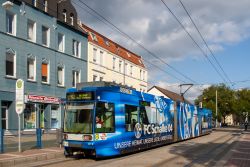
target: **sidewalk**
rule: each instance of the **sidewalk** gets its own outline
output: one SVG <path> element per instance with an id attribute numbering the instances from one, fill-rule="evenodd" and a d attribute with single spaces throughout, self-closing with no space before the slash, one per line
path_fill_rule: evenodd
<path id="1" fill-rule="evenodd" d="M 246 131 L 242 131 L 242 133 L 239 139 L 234 146 L 228 153 L 226 156 L 225 161 L 223 166 L 230 167 L 249 167 L 250 165 L 250 130 Z"/>
<path id="2" fill-rule="evenodd" d="M 22 165 L 22 163 L 25 167 L 25 164 L 38 161 L 50 160 L 51 159 L 60 158 L 64 157 L 63 150 L 63 148 L 55 147 L 50 147 L 52 148 L 38 149 L 34 149 L 28 150 L 21 152 L 22 153 L 16 152 L 0 154 L 0 167 L 9 167 L 17 165 Z"/>

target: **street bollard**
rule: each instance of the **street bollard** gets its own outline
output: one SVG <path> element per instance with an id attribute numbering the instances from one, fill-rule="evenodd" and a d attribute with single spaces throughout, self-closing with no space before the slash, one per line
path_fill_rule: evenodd
<path id="1" fill-rule="evenodd" d="M 41 149 L 42 147 L 42 129 L 41 128 L 37 128 L 36 130 L 36 134 L 37 138 L 36 147 Z"/>
<path id="2" fill-rule="evenodd" d="M 0 129 L 0 153 L 4 153 L 4 129 Z"/>

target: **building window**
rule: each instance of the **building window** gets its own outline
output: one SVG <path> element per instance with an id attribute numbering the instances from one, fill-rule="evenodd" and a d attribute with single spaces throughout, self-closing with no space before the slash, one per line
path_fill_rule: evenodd
<path id="1" fill-rule="evenodd" d="M 16 67 L 15 69 L 16 65 L 16 61 L 15 54 L 13 53 L 7 52 L 6 55 L 6 75 L 8 76 L 15 77 L 15 73 Z"/>
<path id="2" fill-rule="evenodd" d="M 45 13 L 46 12 L 48 12 L 48 1 L 47 0 L 43 0 L 43 5 Z"/>
<path id="3" fill-rule="evenodd" d="M 41 70 L 42 76 L 42 82 L 47 83 L 49 83 L 49 64 L 48 63 L 44 63 L 43 61 Z"/>
<path id="4" fill-rule="evenodd" d="M 37 0 L 32 0 L 32 5 L 36 7 L 37 7 Z"/>
<path id="5" fill-rule="evenodd" d="M 72 13 L 70 13 L 70 23 L 73 27 L 74 23 L 74 14 Z"/>
<path id="6" fill-rule="evenodd" d="M 93 48 L 93 62 L 97 62 L 97 49 L 95 48 Z"/>
<path id="7" fill-rule="evenodd" d="M 145 71 L 143 71 L 142 81 L 143 80 L 147 79 L 145 77 Z"/>
<path id="8" fill-rule="evenodd" d="M 15 20 L 15 15 L 12 13 L 8 11 L 6 11 L 6 32 L 11 34 L 15 35 L 16 32 L 15 27 L 15 23 L 16 25 Z"/>
<path id="9" fill-rule="evenodd" d="M 67 22 L 67 10 L 65 9 L 63 9 L 63 15 L 62 13 L 63 17 L 64 22 Z"/>
<path id="10" fill-rule="evenodd" d="M 93 75 L 93 81 L 97 81 L 97 76 L 95 75 Z"/>
<path id="11" fill-rule="evenodd" d="M 120 59 L 119 64 L 119 71 L 121 74 L 122 70 L 122 61 Z"/>
<path id="12" fill-rule="evenodd" d="M 24 129 L 32 129 L 36 128 L 36 109 L 35 104 L 28 103 L 27 105 L 26 103 L 26 107 L 24 111 Z"/>
<path id="13" fill-rule="evenodd" d="M 36 79 L 35 80 L 36 76 L 35 78 L 36 71 L 36 67 L 35 69 L 36 63 L 35 58 L 32 58 L 28 57 L 27 60 L 27 79 L 30 80 L 35 81 Z"/>
<path id="14" fill-rule="evenodd" d="M 60 86 L 64 86 L 64 68 L 62 66 L 58 66 L 57 69 L 57 84 Z"/>
<path id="15" fill-rule="evenodd" d="M 80 42 L 79 42 L 75 40 L 73 40 L 73 48 L 72 46 L 73 55 L 77 57 L 80 57 Z"/>
<path id="16" fill-rule="evenodd" d="M 62 52 L 64 52 L 64 35 L 60 33 L 58 33 L 58 50 Z"/>
<path id="17" fill-rule="evenodd" d="M 78 71 L 73 70 L 72 75 L 73 79 L 72 77 L 72 87 L 76 87 L 76 84 L 80 82 L 80 72 Z"/>
<path id="18" fill-rule="evenodd" d="M 116 59 L 117 58 L 113 57 L 113 70 L 115 70 Z"/>
<path id="19" fill-rule="evenodd" d="M 140 78 L 142 81 L 142 70 L 140 68 Z"/>
<path id="20" fill-rule="evenodd" d="M 31 20 L 28 20 L 27 25 L 27 34 L 28 40 L 32 40 L 31 41 L 35 42 L 35 35 L 36 37 L 35 30 L 35 22 Z"/>
<path id="21" fill-rule="evenodd" d="M 54 129 L 59 128 L 59 116 L 60 110 L 59 105 L 51 105 L 51 128 Z"/>
<path id="22" fill-rule="evenodd" d="M 130 75 L 133 76 L 133 66 L 130 66 Z"/>
<path id="23" fill-rule="evenodd" d="M 103 51 L 100 51 L 100 65 L 103 65 Z"/>
<path id="24" fill-rule="evenodd" d="M 49 46 L 49 28 L 42 26 L 42 44 L 46 46 Z"/>
<path id="25" fill-rule="evenodd" d="M 99 77 L 101 78 L 98 80 L 103 81 L 103 77 Z"/>
<path id="26" fill-rule="evenodd" d="M 125 63 L 125 70 L 124 68 L 126 76 L 128 73 L 128 67 L 127 69 L 128 65 L 129 64 Z"/>

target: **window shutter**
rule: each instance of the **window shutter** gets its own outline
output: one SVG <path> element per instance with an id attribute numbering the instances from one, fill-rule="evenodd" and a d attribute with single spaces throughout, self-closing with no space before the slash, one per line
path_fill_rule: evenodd
<path id="1" fill-rule="evenodd" d="M 42 64 L 42 76 L 47 77 L 48 75 L 48 70 L 47 66 L 49 65 L 46 64 Z"/>

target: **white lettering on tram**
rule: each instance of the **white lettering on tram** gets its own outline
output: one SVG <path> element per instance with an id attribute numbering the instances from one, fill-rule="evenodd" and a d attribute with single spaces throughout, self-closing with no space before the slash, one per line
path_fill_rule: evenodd
<path id="1" fill-rule="evenodd" d="M 143 125 L 143 129 L 144 135 L 151 134 L 157 134 L 167 132 L 172 132 L 173 130 L 173 126 L 172 124 L 168 124 L 166 125 L 162 124 L 161 126 L 156 126 L 153 124 L 149 124 L 147 125 Z"/>

